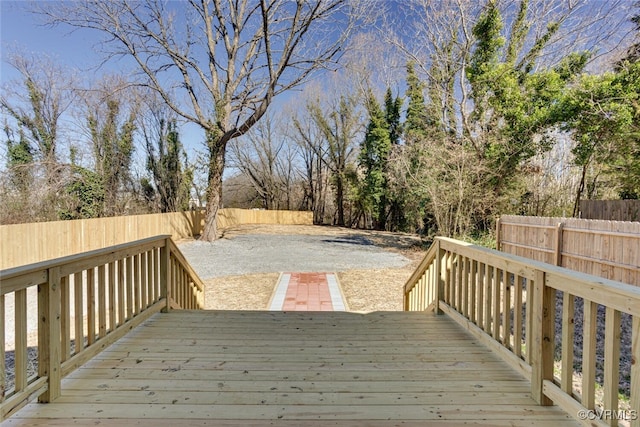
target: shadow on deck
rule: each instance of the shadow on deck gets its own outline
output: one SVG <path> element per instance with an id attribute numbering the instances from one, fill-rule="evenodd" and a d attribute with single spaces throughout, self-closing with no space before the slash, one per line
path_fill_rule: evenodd
<path id="1" fill-rule="evenodd" d="M 557 407 L 538 406 L 531 397 L 530 383 L 450 318 L 422 312 L 379 312 L 366 315 L 342 312 L 277 312 L 173 311 L 169 313 L 158 313 L 63 379 L 61 396 L 50 404 L 31 403 L 4 422 L 1 426 L 213 426 L 246 426 L 269 425 L 300 426 L 394 426 L 459 425 L 463 424 L 559 426 L 578 425 L 570 416 Z"/>

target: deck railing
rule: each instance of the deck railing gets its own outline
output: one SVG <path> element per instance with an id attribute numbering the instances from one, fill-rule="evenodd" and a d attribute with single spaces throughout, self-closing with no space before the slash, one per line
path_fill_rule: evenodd
<path id="1" fill-rule="evenodd" d="M 155 313 L 176 308 L 199 309 L 204 307 L 203 284 L 169 236 L 162 235 L 67 257 L 0 271 L 0 316 L 3 326 L 0 331 L 0 422 L 34 399 L 44 402 L 52 401 L 60 395 L 61 379 Z M 13 320 L 13 331 L 9 330 L 5 317 L 6 310 Z M 14 337 L 12 348 L 6 348 L 7 338 Z M 14 367 L 6 366 L 6 360 Z"/>
<path id="2" fill-rule="evenodd" d="M 565 269 L 446 238 L 437 238 L 419 267 L 405 285 L 405 310 L 433 310 L 446 313 L 493 349 L 531 381 L 532 396 L 541 405 L 557 405 L 587 425 L 617 425 L 620 420 L 635 427 L 640 426 L 640 288 Z M 629 402 L 619 403 L 619 390 L 624 384 L 626 398 Z M 582 325 L 582 334 L 575 334 L 577 323 Z M 582 374 L 575 375 L 576 367 Z M 621 353 L 626 355 L 621 363 Z"/>

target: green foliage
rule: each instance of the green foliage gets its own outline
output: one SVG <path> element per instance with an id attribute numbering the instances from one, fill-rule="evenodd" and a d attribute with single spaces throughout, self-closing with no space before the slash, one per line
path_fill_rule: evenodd
<path id="1" fill-rule="evenodd" d="M 155 186 L 159 195 L 160 208 L 161 212 L 174 212 L 188 209 L 190 190 L 193 180 L 193 170 L 187 167 L 186 155 L 180 139 L 175 120 L 166 121 L 161 120 L 159 126 L 158 139 L 155 143 L 157 147 L 157 155 L 153 140 L 147 140 L 147 169 L 152 175 Z M 146 198 L 150 198 L 149 192 L 154 189 L 143 186 Z M 180 158 L 184 156 L 184 164 Z"/>
<path id="2" fill-rule="evenodd" d="M 132 111 L 121 124 L 120 112 L 121 104 L 119 100 L 109 97 L 106 103 L 106 111 L 100 111 L 102 106 L 97 106 L 97 110 L 89 113 L 87 119 L 93 145 L 96 173 L 101 177 L 104 190 L 104 203 L 102 208 L 101 215 L 114 215 L 119 213 L 118 198 L 121 189 L 130 179 L 130 168 L 134 147 L 135 115 Z"/>
<path id="3" fill-rule="evenodd" d="M 100 217 L 103 210 L 103 206 L 105 198 L 105 192 L 102 177 L 97 173 L 85 168 L 76 165 L 72 165 L 72 180 L 65 186 L 66 193 L 72 197 L 72 207 L 59 211 L 59 216 L 61 220 L 95 218 Z"/>
<path id="4" fill-rule="evenodd" d="M 423 92 L 424 88 L 424 84 L 419 79 L 415 71 L 415 65 L 412 61 L 407 64 L 407 76 L 406 80 L 407 86 L 406 96 L 408 99 L 408 105 L 406 113 L 406 118 L 404 126 L 405 135 L 407 143 L 411 143 L 414 139 L 426 136 L 428 131 L 429 126 L 427 113 L 425 105 L 425 100 Z"/>
<path id="5" fill-rule="evenodd" d="M 384 229 L 386 218 L 386 198 L 387 188 L 386 167 L 392 144 L 390 134 L 390 125 L 387 120 L 387 116 L 393 118 L 395 114 L 394 105 L 389 91 L 386 104 L 391 106 L 392 111 L 383 112 L 373 93 L 369 92 L 367 103 L 369 122 L 361 148 L 358 160 L 360 166 L 364 172 L 364 177 L 361 186 L 361 195 L 360 200 L 364 210 L 373 214 L 374 221 L 377 229 Z"/>
<path id="6" fill-rule="evenodd" d="M 589 166 L 595 163 L 602 165 L 623 198 L 637 198 L 640 191 L 640 169 L 638 160 L 640 152 L 640 63 L 626 63 L 621 65 L 616 73 L 605 73 L 597 76 L 585 75 L 581 78 L 580 83 L 564 97 L 561 107 L 566 116 L 565 128 L 573 133 L 576 144 L 573 150 L 575 164 L 583 169 L 582 185 L 578 190 L 576 206 L 587 183 Z"/>

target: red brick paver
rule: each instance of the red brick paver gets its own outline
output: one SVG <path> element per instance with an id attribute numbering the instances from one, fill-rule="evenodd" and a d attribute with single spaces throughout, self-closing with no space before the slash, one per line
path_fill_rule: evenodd
<path id="1" fill-rule="evenodd" d="M 291 276 L 282 309 L 284 311 L 333 311 L 334 309 L 325 273 L 291 273 Z"/>

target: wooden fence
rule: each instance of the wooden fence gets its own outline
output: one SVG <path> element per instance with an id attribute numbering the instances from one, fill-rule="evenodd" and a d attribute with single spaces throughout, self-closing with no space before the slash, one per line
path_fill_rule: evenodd
<path id="1" fill-rule="evenodd" d="M 634 427 L 640 427 L 640 363 L 640 288 L 608 280 L 447 238 L 437 238 L 421 264 L 405 285 L 405 311 L 433 310 L 447 314 L 493 350 L 531 381 L 531 394 L 540 405 L 556 404 L 588 426 L 617 425 L 621 415 Z M 630 381 L 626 388 L 629 399 L 628 405 L 620 404 L 618 388 L 625 388 L 620 378 Z M 581 367 L 581 377 L 573 374 L 576 365 Z M 582 324 L 582 334 L 575 334 L 576 324 Z M 604 391 L 601 398 L 596 398 L 596 388 Z M 621 364 L 621 343 L 626 354 Z"/>
<path id="2" fill-rule="evenodd" d="M 0 270 L 0 317 L 2 324 L 0 331 L 0 402 L 0 422 L 34 398 L 47 403 L 60 395 L 62 378 L 158 311 L 177 308 L 190 309 L 204 309 L 204 289 L 202 281 L 192 269 L 168 234 L 93 251 L 11 269 Z M 37 373 L 31 374 L 28 364 L 33 358 L 33 349 L 37 349 Z M 14 366 L 10 370 L 5 364 L 5 351 L 13 351 Z M 12 328 L 6 324 L 5 310 L 13 311 Z M 29 324 L 29 314 L 37 310 L 37 325 Z M 37 340 L 29 339 L 35 328 Z M 30 291 L 37 288 L 37 295 Z M 8 341 L 11 348 L 5 348 Z"/>
<path id="3" fill-rule="evenodd" d="M 204 222 L 204 211 L 188 211 L 173 213 L 141 215 L 66 221 L 5 225 L 0 225 L 0 269 L 4 269 L 98 249 L 162 234 L 169 234 L 175 240 L 192 237 L 201 234 Z M 258 223 L 273 224 L 313 224 L 312 212 L 250 210 L 238 209 L 221 209 L 218 218 L 218 227 L 223 228 L 234 225 Z"/>
<path id="4" fill-rule="evenodd" d="M 540 217 L 504 216 L 498 220 L 497 231 L 497 246 L 498 250 L 616 281 L 640 286 L 640 222 L 629 222 Z"/>
<path id="5" fill-rule="evenodd" d="M 580 217 L 583 219 L 593 219 L 619 221 L 640 221 L 640 200 L 582 200 L 580 203 Z"/>

